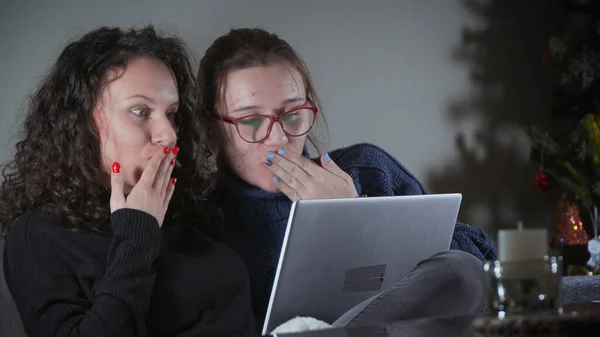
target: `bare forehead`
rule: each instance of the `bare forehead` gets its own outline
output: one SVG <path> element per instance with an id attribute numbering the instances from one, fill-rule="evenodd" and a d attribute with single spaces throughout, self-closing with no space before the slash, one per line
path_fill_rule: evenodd
<path id="1" fill-rule="evenodd" d="M 136 94 L 151 97 L 155 100 L 162 99 L 169 101 L 178 99 L 177 83 L 173 73 L 166 65 L 159 61 L 147 58 L 135 58 L 131 60 L 126 68 L 114 70 L 108 75 L 112 77 L 109 81 L 105 91 L 115 98 L 123 99 L 132 96 Z"/>
<path id="2" fill-rule="evenodd" d="M 287 99 L 305 96 L 305 89 L 301 74 L 292 67 L 281 64 L 276 65 L 261 66 L 236 70 L 228 74 L 224 88 L 228 108 L 237 106 L 238 104 L 267 105 L 279 104 Z"/>

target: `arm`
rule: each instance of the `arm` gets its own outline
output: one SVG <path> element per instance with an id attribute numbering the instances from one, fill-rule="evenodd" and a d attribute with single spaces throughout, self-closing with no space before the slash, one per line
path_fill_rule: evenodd
<path id="1" fill-rule="evenodd" d="M 482 230 L 476 227 L 469 226 L 457 220 L 451 242 L 450 249 L 455 250 L 459 250 L 467 252 L 473 255 L 482 261 L 497 259 L 497 254 L 495 246 L 490 237 Z M 392 158 L 395 163 L 393 167 L 395 173 L 390 176 L 394 178 L 394 195 L 419 194 L 425 194 L 427 193 L 421 183 L 400 164 L 396 159 Z"/>
<path id="2" fill-rule="evenodd" d="M 152 265 L 158 254 L 160 238 L 160 230 L 156 219 L 147 213 L 129 209 L 122 209 L 112 213 L 111 220 L 114 237 L 108 251 L 105 276 L 96 283 L 93 299 L 89 299 L 82 293 L 77 279 L 70 268 L 72 262 L 60 251 L 71 247 L 55 245 L 48 232 L 62 229 L 54 225 L 50 219 L 40 216 L 25 216 L 16 221 L 7 239 L 5 250 L 5 274 L 8 286 L 16 303 L 28 335 L 35 336 L 145 336 L 147 332 L 144 317 L 148 309 L 155 279 L 155 274 Z M 75 234 L 65 232 L 60 235 L 72 235 L 68 239 L 76 238 Z"/>
<path id="3" fill-rule="evenodd" d="M 455 250 L 459 250 L 467 252 L 473 255 L 482 261 L 497 259 L 497 254 L 495 246 L 490 237 L 481 229 L 467 225 L 457 220 L 451 242 L 450 249 Z M 419 194 L 427 194 L 421 183 L 415 178 L 398 162 L 394 159 L 396 166 L 397 173 L 392 175 L 394 178 L 394 195 Z"/>
<path id="4" fill-rule="evenodd" d="M 400 195 L 418 195 L 427 193 L 420 181 L 414 176 L 395 158 L 380 148 L 370 144 L 358 144 L 339 151 L 336 155 L 334 160 L 351 175 L 360 194 L 365 194 L 369 196 Z M 464 251 L 470 253 L 483 261 L 497 259 L 496 249 L 493 242 L 483 230 L 458 222 L 457 221 L 451 244 L 451 249 Z"/>
<path id="5" fill-rule="evenodd" d="M 497 253 L 495 245 L 489 236 L 482 230 L 476 227 L 473 227 L 457 221 L 453 235 L 450 249 L 457 250 L 461 250 L 470 253 L 481 260 L 482 262 L 488 260 L 497 260 Z"/>

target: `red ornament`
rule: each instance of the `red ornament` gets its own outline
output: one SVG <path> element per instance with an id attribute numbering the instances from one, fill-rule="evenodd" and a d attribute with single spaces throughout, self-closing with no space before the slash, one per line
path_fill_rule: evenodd
<path id="1" fill-rule="evenodd" d="M 535 179 L 535 186 L 539 189 L 543 191 L 546 191 L 551 189 L 552 187 L 552 183 L 551 179 L 549 175 L 542 171 L 541 171 L 536 174 Z"/>

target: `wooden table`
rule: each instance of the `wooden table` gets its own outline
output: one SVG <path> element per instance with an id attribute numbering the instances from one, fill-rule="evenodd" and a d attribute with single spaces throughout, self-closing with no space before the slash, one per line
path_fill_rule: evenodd
<path id="1" fill-rule="evenodd" d="M 578 303 L 574 303 L 566 304 L 563 306 L 565 311 L 568 312 L 594 313 L 596 313 L 600 316 L 600 302 L 582 302 Z M 599 333 L 600 335 L 600 330 Z"/>

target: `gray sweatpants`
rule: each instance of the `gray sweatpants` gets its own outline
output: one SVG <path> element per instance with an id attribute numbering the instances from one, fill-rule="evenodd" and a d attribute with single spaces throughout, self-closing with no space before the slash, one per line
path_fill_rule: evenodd
<path id="1" fill-rule="evenodd" d="M 427 259 L 420 262 L 406 277 L 390 288 L 362 302 L 347 312 L 334 322 L 332 326 L 356 326 L 380 323 L 387 323 L 391 321 L 431 317 L 467 314 L 477 314 L 481 312 L 485 303 L 485 288 L 482 262 L 472 255 L 461 251 L 452 250 L 438 253 Z"/>

